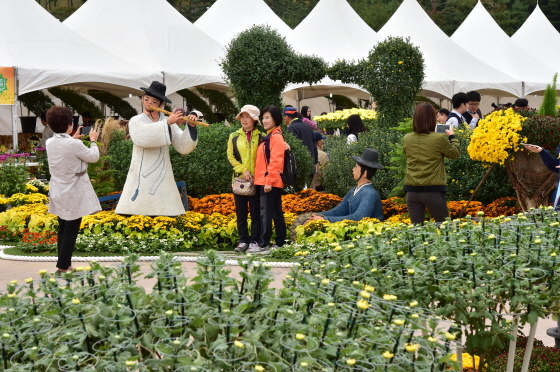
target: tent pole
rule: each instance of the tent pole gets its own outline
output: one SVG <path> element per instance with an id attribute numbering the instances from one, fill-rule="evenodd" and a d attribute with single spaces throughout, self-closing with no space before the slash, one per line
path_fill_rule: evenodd
<path id="1" fill-rule="evenodd" d="M 300 104 L 299 93 L 299 89 L 296 89 L 296 105 L 299 112 L 300 110 Z"/>
<path id="2" fill-rule="evenodd" d="M 18 117 L 17 113 L 18 97 L 19 86 L 18 81 L 18 72 L 17 68 L 14 68 L 14 74 L 15 82 L 14 86 L 15 90 L 14 95 L 15 95 L 14 99 L 14 103 L 12 106 L 12 148 L 16 153 L 19 146 L 18 145 L 18 128 L 17 121 Z"/>
<path id="3" fill-rule="evenodd" d="M 525 84 L 526 83 L 522 82 L 522 94 L 521 98 L 524 98 L 525 96 Z"/>

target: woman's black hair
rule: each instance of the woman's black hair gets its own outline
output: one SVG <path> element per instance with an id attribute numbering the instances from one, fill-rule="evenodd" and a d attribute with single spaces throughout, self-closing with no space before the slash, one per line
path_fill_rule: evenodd
<path id="1" fill-rule="evenodd" d="M 359 133 L 366 132 L 366 129 L 362 121 L 360 116 L 357 114 L 356 114 L 349 116 L 347 119 L 348 130 L 348 134 L 352 134 L 356 135 Z"/>
<path id="2" fill-rule="evenodd" d="M 268 106 L 261 110 L 261 122 L 265 113 L 269 113 L 274 121 L 276 127 L 280 126 L 282 123 L 282 112 L 279 107 L 273 106 Z"/>
<path id="3" fill-rule="evenodd" d="M 307 118 L 311 120 L 311 118 L 308 114 L 308 112 L 310 108 L 309 106 L 303 106 L 301 110 L 301 114 L 303 118 Z"/>

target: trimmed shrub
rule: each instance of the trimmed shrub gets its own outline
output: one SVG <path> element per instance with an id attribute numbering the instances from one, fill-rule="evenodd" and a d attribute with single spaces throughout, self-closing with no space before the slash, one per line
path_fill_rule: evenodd
<path id="1" fill-rule="evenodd" d="M 405 39 L 398 37 L 390 37 L 374 46 L 366 59 L 361 60 L 357 63 L 345 61 L 338 61 L 328 70 L 328 76 L 334 80 L 340 80 L 345 83 L 353 83 L 361 85 L 370 93 L 376 102 L 379 115 L 379 125 L 385 127 L 393 127 L 405 118 L 411 116 L 415 98 L 422 86 L 424 76 L 424 58 L 418 47 L 411 44 L 409 38 Z"/>
<path id="2" fill-rule="evenodd" d="M 356 183 L 351 172 L 356 162 L 352 159 L 352 155 L 361 155 L 365 148 L 373 148 L 379 151 L 379 162 L 387 168 L 384 170 L 378 170 L 372 181 L 374 187 L 379 193 L 382 199 L 386 198 L 399 181 L 395 176 L 396 172 L 386 167 L 392 166 L 390 158 L 391 144 L 398 142 L 401 134 L 393 130 L 375 126 L 367 132 L 360 133 L 358 142 L 347 145 L 345 136 L 338 137 L 330 136 L 326 140 L 325 150 L 329 155 L 329 161 L 323 170 L 323 186 L 325 186 L 327 192 L 343 197 Z"/>
<path id="3" fill-rule="evenodd" d="M 231 192 L 232 168 L 227 158 L 227 142 L 230 134 L 239 128 L 217 124 L 209 127 L 198 127 L 198 144 L 195 150 L 187 155 L 181 155 L 172 147 L 170 154 L 174 175 L 176 181 L 185 181 L 189 195 L 198 199 L 207 195 L 227 193 Z M 116 131 L 111 140 L 108 151 L 110 167 L 115 170 L 115 190 L 122 190 L 127 176 L 131 158 L 133 143 L 129 140 L 124 140 L 124 131 Z M 286 191 L 293 192 L 302 190 L 309 182 L 314 169 L 310 155 L 307 149 L 299 139 L 284 130 L 284 136 L 296 158 L 298 169 L 298 176 L 296 184 L 287 188 Z"/>
<path id="4" fill-rule="evenodd" d="M 446 198 L 449 200 L 469 200 L 472 194 L 488 170 L 488 166 L 481 162 L 472 160 L 467 153 L 467 148 L 470 142 L 470 137 L 473 130 L 458 130 L 455 134 L 460 143 L 461 151 L 460 157 L 456 159 L 446 159 L 446 170 L 448 178 Z M 496 166 L 477 194 L 475 200 L 487 204 L 499 198 L 509 196 L 515 196 L 515 192 L 507 176 L 505 167 L 497 164 Z"/>
<path id="5" fill-rule="evenodd" d="M 293 49 L 277 31 L 267 26 L 254 26 L 242 32 L 226 46 L 226 54 L 220 64 L 223 71 L 233 92 L 239 108 L 246 104 L 251 104 L 261 108 L 270 105 L 282 106 L 282 99 L 281 94 L 288 83 L 315 83 L 319 81 L 325 76 L 327 65 L 325 61 L 318 57 L 305 56 L 296 54 Z"/>

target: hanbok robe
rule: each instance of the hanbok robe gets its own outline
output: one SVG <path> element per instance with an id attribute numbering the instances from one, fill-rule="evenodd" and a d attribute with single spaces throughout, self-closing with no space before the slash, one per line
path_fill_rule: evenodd
<path id="1" fill-rule="evenodd" d="M 178 216 L 186 213 L 174 178 L 170 158 L 169 145 L 173 145 L 180 154 L 188 154 L 195 149 L 197 142 L 197 128 L 187 125 L 184 131 L 179 128 L 177 124 L 168 125 L 166 115 L 160 114 L 158 122 L 153 122 L 149 116 L 143 113 L 131 118 L 129 122 L 129 132 L 133 145 L 131 162 L 124 188 L 116 209 L 114 213 L 128 215 L 165 216 Z"/>

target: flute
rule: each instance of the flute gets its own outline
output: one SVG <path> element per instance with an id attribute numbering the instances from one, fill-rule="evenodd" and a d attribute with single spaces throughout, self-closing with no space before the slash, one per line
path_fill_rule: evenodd
<path id="1" fill-rule="evenodd" d="M 183 116 L 182 119 L 186 121 L 186 122 L 190 124 L 194 124 L 202 126 L 208 127 L 211 126 L 207 123 L 200 122 L 189 119 L 188 118 L 187 116 Z M 171 115 L 173 113 L 172 112 L 159 108 L 153 106 L 149 106 L 148 109 L 153 111 L 157 111 L 163 113 L 167 115 Z"/>

